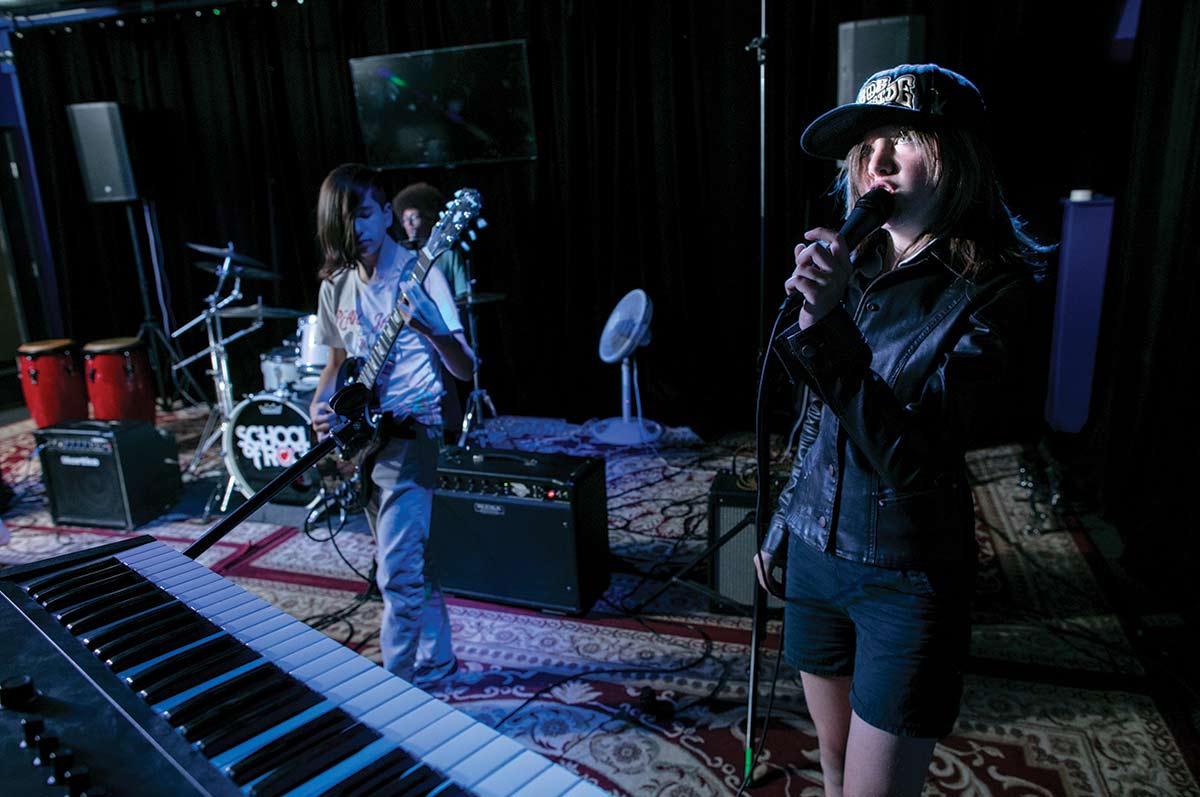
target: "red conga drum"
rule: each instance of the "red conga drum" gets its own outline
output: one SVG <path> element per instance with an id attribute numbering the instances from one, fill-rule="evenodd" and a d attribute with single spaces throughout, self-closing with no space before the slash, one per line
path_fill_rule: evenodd
<path id="1" fill-rule="evenodd" d="M 84 419 L 88 417 L 87 400 L 83 370 L 79 361 L 75 341 L 68 339 L 49 339 L 21 344 L 17 350 L 17 365 L 25 403 L 38 428 L 44 428 L 67 420 Z"/>
<path id="2" fill-rule="evenodd" d="M 155 423 L 154 391 L 148 357 L 144 343 L 136 337 L 121 337 L 93 341 L 83 347 L 86 376 L 86 388 L 95 420 L 141 420 Z"/>

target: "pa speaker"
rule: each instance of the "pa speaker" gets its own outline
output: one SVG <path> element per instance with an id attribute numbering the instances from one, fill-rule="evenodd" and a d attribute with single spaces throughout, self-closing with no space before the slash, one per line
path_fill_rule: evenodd
<path id="1" fill-rule="evenodd" d="M 904 63 L 922 63 L 925 59 L 925 41 L 924 18 L 918 14 L 852 21 L 838 24 L 838 56 L 839 60 L 837 105 L 854 102 L 861 86 L 873 73 Z"/>
<path id="2" fill-rule="evenodd" d="M 758 550 L 756 524 L 751 520 L 715 551 L 710 564 L 711 585 L 720 595 L 744 606 L 752 606 L 757 582 L 752 559 Z M 714 544 L 755 512 L 756 494 L 754 490 L 742 487 L 734 474 L 723 471 L 717 474 L 710 489 L 708 509 L 709 543 Z M 782 601 L 768 594 L 768 607 L 783 607 Z"/>
<path id="3" fill-rule="evenodd" d="M 605 474 L 603 459 L 519 451 L 448 448 L 439 461 L 439 483 L 434 494 L 428 549 L 444 590 L 463 596 L 569 614 L 585 614 L 608 586 L 610 577 Z"/>
<path id="4" fill-rule="evenodd" d="M 159 516 L 176 502 L 182 489 L 176 444 L 172 435 L 143 421 L 107 421 L 81 420 L 67 422 L 35 431 L 51 515 L 56 524 L 79 525 L 132 529 Z"/>
<path id="5" fill-rule="evenodd" d="M 67 105 L 67 112 L 88 198 L 92 203 L 129 201 L 138 199 L 138 193 L 126 143 L 125 132 L 118 106 L 113 101 Z"/>

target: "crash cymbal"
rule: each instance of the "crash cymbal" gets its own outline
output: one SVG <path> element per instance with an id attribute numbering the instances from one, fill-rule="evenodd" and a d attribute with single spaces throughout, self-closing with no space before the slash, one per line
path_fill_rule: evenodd
<path id="1" fill-rule="evenodd" d="M 281 275 L 260 268 L 231 264 L 228 270 L 229 274 L 240 278 L 278 281 L 282 279 Z M 216 274 L 221 270 L 223 263 L 203 261 L 193 264 L 198 268 Z"/>
<path id="2" fill-rule="evenodd" d="M 250 306 L 228 307 L 216 311 L 218 316 L 224 318 L 266 319 L 293 319 L 310 315 L 306 312 L 283 308 L 270 307 L 261 305 L 248 305 Z"/>
<path id="3" fill-rule="evenodd" d="M 499 293 L 495 293 L 475 292 L 469 297 L 465 295 L 456 298 L 455 303 L 460 307 L 472 307 L 480 305 L 504 300 L 507 294 Z"/>
<path id="4" fill-rule="evenodd" d="M 228 248 L 214 247 L 190 242 L 186 242 L 186 246 L 200 252 L 223 259 L 228 258 L 233 262 L 254 267 L 262 268 L 269 270 L 265 264 L 246 255 L 232 250 Z"/>

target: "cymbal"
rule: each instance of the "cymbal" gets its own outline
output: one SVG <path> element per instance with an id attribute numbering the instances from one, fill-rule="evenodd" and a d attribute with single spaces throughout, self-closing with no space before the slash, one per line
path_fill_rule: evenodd
<path id="1" fill-rule="evenodd" d="M 236 252 L 229 248 L 213 247 L 187 241 L 186 246 L 200 252 L 223 259 L 228 258 L 233 262 L 260 268 L 267 269 L 268 267 L 263 263 L 242 253 Z"/>
<path id="2" fill-rule="evenodd" d="M 507 294 L 499 293 L 495 293 L 475 292 L 469 296 L 464 295 L 456 298 L 455 303 L 460 307 L 472 307 L 480 305 L 504 300 Z"/>
<path id="3" fill-rule="evenodd" d="M 231 264 L 227 272 L 234 276 L 251 279 L 278 281 L 283 278 L 277 273 L 254 267 Z M 198 268 L 215 274 L 219 272 L 224 263 L 204 261 L 193 264 Z"/>
<path id="4" fill-rule="evenodd" d="M 224 318 L 271 319 L 295 319 L 309 315 L 309 313 L 285 308 L 279 308 L 260 305 L 248 305 L 250 306 L 228 307 L 216 311 L 218 316 Z"/>

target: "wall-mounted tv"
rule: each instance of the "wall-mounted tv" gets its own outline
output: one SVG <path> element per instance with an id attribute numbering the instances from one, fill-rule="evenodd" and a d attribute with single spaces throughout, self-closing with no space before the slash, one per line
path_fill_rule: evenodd
<path id="1" fill-rule="evenodd" d="M 537 155 L 524 40 L 349 59 L 360 125 L 370 165 L 381 168 L 427 167 L 486 162 L 535 159 Z"/>

